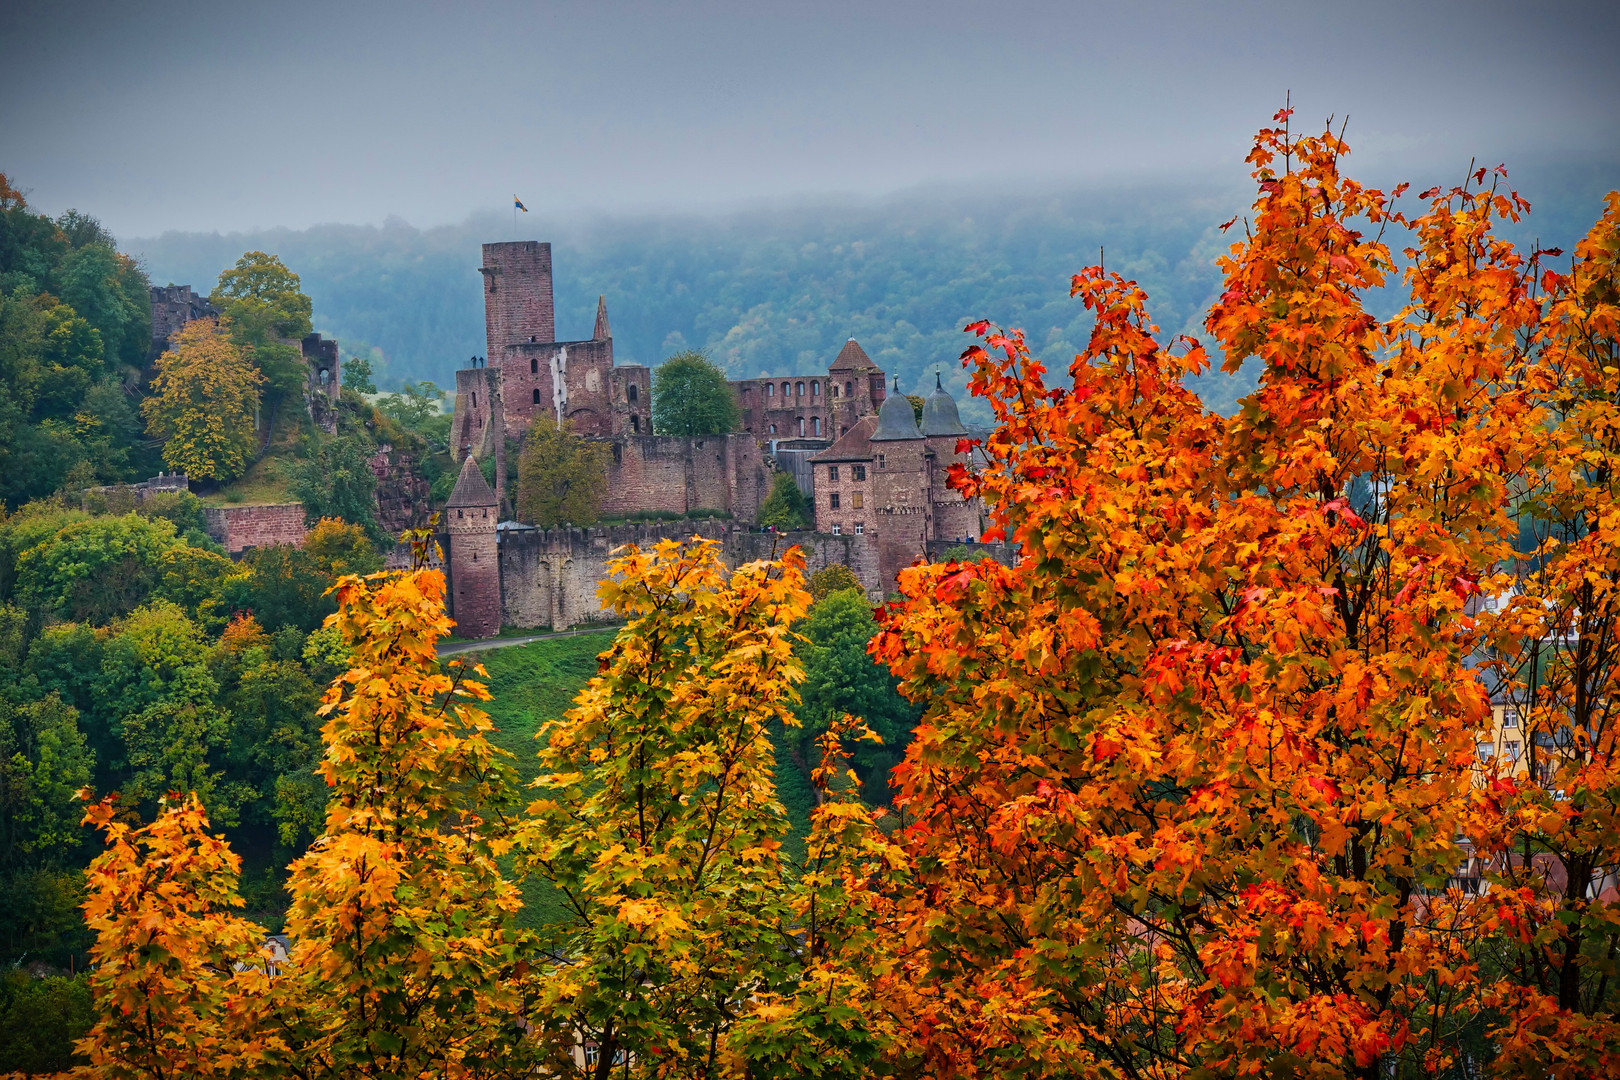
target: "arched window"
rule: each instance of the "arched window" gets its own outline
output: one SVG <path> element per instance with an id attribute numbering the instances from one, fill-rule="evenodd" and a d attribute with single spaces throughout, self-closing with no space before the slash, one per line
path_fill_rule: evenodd
<path id="1" fill-rule="evenodd" d="M 821 426 L 819 417 L 812 417 L 811 420 L 812 430 L 812 434 L 818 438 L 821 434 Z"/>
<path id="2" fill-rule="evenodd" d="M 765 390 L 765 394 L 768 398 L 774 396 L 774 383 L 767 383 L 764 388 Z"/>
<path id="3" fill-rule="evenodd" d="M 820 386 L 819 381 L 811 381 L 811 395 L 813 398 L 820 396 Z"/>
<path id="4" fill-rule="evenodd" d="M 844 386 L 844 392 L 845 396 L 853 396 L 853 383 L 847 380 Z"/>
<path id="5" fill-rule="evenodd" d="M 532 392 L 532 401 L 535 405 L 540 403 L 540 390 L 536 387 Z"/>
<path id="6" fill-rule="evenodd" d="M 632 382 L 628 385 L 627 394 L 629 402 L 634 403 L 638 401 L 638 385 Z"/>
<path id="7" fill-rule="evenodd" d="M 804 437 L 806 433 L 805 426 L 805 419 L 801 417 L 797 419 L 798 427 L 798 434 L 800 437 Z"/>
<path id="8" fill-rule="evenodd" d="M 805 384 L 801 381 L 796 384 L 796 396 L 803 396 L 805 392 Z"/>
<path id="9" fill-rule="evenodd" d="M 786 397 L 790 395 L 791 391 L 791 384 L 787 382 L 783 382 L 781 385 L 781 390 L 782 396 Z"/>
<path id="10" fill-rule="evenodd" d="M 774 422 L 769 425 L 769 433 L 773 435 L 777 433 L 777 426 Z"/>
<path id="11" fill-rule="evenodd" d="M 538 373 L 538 358 L 531 356 L 531 373 Z"/>

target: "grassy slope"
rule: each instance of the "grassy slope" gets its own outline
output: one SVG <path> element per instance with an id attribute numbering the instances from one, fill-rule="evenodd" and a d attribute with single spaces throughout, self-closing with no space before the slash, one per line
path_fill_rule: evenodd
<path id="1" fill-rule="evenodd" d="M 561 716 L 597 669 L 597 654 L 611 645 L 612 634 L 589 633 L 492 650 L 476 655 L 485 665 L 493 698 L 486 708 L 498 728 L 493 741 L 516 756 L 516 769 L 525 785 L 539 773 L 534 736 L 544 722 Z M 801 858 L 813 795 L 806 778 L 783 749 L 778 749 L 778 792 L 793 826 L 785 847 L 791 858 Z M 524 885 L 525 909 L 519 920 L 523 925 L 536 926 L 559 914 L 558 899 L 541 883 L 529 882 Z"/>

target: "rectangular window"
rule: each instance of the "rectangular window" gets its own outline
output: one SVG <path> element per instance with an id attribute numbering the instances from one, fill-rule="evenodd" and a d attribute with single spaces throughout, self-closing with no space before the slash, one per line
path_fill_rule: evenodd
<path id="1" fill-rule="evenodd" d="M 840 493 L 832 493 L 830 496 L 830 508 L 835 509 L 840 509 Z"/>
<path id="2" fill-rule="evenodd" d="M 858 522 L 854 526 L 854 531 L 856 535 L 864 535 L 864 523 Z"/>
<path id="3" fill-rule="evenodd" d="M 829 480 L 836 483 L 839 479 L 839 471 L 838 466 L 829 466 Z"/>
<path id="4" fill-rule="evenodd" d="M 1521 744 L 1517 741 L 1508 741 L 1503 744 L 1503 748 L 1506 756 L 1510 761 L 1517 762 L 1520 755 Z"/>
<path id="5" fill-rule="evenodd" d="M 880 453 L 878 456 L 878 467 L 883 470 L 886 466 L 886 459 L 884 454 Z"/>
<path id="6" fill-rule="evenodd" d="M 1516 710 L 1510 709 L 1505 711 L 1503 723 L 1505 729 L 1519 727 L 1519 722 Z"/>
<path id="7" fill-rule="evenodd" d="M 863 493 L 859 492 L 854 492 L 852 495 L 852 507 L 858 509 L 863 508 Z"/>
<path id="8" fill-rule="evenodd" d="M 832 535 L 841 535 L 841 524 L 834 523 L 831 527 Z"/>
<path id="9" fill-rule="evenodd" d="M 866 478 L 866 468 L 862 465 L 856 465 L 852 467 L 852 476 L 855 481 L 864 481 Z"/>

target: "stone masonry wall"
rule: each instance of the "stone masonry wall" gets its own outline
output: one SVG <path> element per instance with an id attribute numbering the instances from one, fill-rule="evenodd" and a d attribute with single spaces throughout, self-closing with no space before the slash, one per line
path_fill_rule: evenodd
<path id="1" fill-rule="evenodd" d="M 234 556 L 249 548 L 283 544 L 296 546 L 302 543 L 307 532 L 304 522 L 304 509 L 301 503 L 244 506 L 205 507 L 208 534 Z"/>
<path id="2" fill-rule="evenodd" d="M 614 550 L 630 542 L 645 547 L 664 539 L 685 540 L 695 536 L 722 541 L 725 561 L 730 566 L 778 555 L 795 543 L 805 552 L 807 575 L 837 562 L 851 567 L 875 603 L 887 591 L 877 575 L 878 558 L 875 548 L 862 537 L 801 533 L 779 534 L 760 533 L 710 520 L 635 524 L 587 529 L 544 529 L 504 526 L 500 534 L 501 601 L 503 625 L 524 628 L 551 627 L 559 631 L 584 622 L 604 621 L 614 617 L 602 609 L 596 594 Z"/>
<path id="3" fill-rule="evenodd" d="M 752 520 L 769 489 L 762 454 L 755 439 L 745 434 L 697 438 L 673 436 L 633 436 L 612 442 L 609 462 L 607 492 L 600 511 L 604 518 L 626 517 L 643 512 L 686 515 L 700 510 L 727 513 L 741 520 Z"/>

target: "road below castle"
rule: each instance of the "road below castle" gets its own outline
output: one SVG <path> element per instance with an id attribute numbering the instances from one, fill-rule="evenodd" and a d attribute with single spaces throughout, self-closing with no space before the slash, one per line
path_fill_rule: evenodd
<path id="1" fill-rule="evenodd" d="M 488 639 L 448 643 L 437 646 L 437 653 L 440 657 L 469 652 L 478 652 L 514 646 L 524 645 L 543 640 L 592 634 L 615 632 L 622 628 L 618 625 L 517 637 Z"/>

